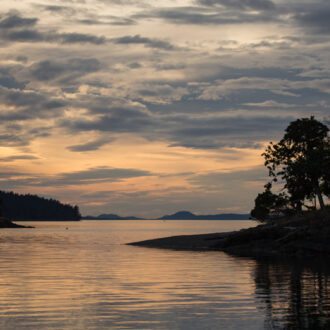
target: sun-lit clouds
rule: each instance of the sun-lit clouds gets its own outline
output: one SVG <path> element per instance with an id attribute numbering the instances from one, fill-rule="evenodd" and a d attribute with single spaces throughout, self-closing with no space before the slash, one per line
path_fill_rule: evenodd
<path id="1" fill-rule="evenodd" d="M 0 42 L 2 49 L 0 60 L 0 157 L 1 177 L 0 188 L 40 194 L 79 204 L 84 213 L 116 212 L 125 215 L 157 216 L 181 209 L 218 214 L 219 209 L 233 209 L 243 212 L 248 211 L 258 190 L 262 189 L 262 150 L 268 141 L 278 139 L 289 122 L 296 118 L 314 115 L 320 120 L 327 119 L 329 108 L 329 64 L 328 3 L 321 1 L 235 0 L 125 1 L 46 1 L 28 1 L 3 4 L 0 14 Z"/>

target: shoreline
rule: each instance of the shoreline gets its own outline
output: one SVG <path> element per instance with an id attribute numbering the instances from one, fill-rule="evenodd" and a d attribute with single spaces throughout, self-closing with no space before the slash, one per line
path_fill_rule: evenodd
<path id="1" fill-rule="evenodd" d="M 167 249 L 180 250 L 202 251 L 217 250 L 214 245 L 216 241 L 217 242 L 224 239 L 234 232 L 230 232 L 226 233 L 211 233 L 205 234 L 185 235 L 173 236 L 153 239 L 136 242 L 128 243 L 125 245 L 139 246 L 146 247 Z"/>
<path id="2" fill-rule="evenodd" d="M 317 212 L 303 215 L 303 216 L 277 220 L 270 223 L 262 224 L 258 226 L 231 232 L 173 236 L 129 243 L 126 245 L 154 248 L 178 250 L 199 251 L 222 251 L 235 256 L 244 257 L 279 257 L 283 258 L 287 257 L 308 258 L 321 257 L 330 258 L 330 221 L 328 217 Z"/>
<path id="3" fill-rule="evenodd" d="M 8 219 L 1 217 L 0 218 L 0 228 L 35 228 L 32 226 L 26 226 L 18 224 L 15 223 Z"/>

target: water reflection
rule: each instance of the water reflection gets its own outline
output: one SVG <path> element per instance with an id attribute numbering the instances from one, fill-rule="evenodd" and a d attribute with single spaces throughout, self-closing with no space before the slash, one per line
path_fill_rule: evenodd
<path id="1" fill-rule="evenodd" d="M 92 222 L 69 223 L 53 223 L 35 224 L 36 229 L 4 230 L 0 232 L 0 329 L 10 330 L 23 329 L 59 329 L 63 330 L 80 329 L 230 329 L 248 330 L 265 329 L 330 329 L 329 321 L 328 264 L 316 263 L 308 266 L 295 263 L 283 263 L 231 257 L 223 252 L 197 252 L 150 249 L 123 245 L 123 243 L 163 236 L 211 232 L 237 229 L 238 222 L 168 222 Z"/>
<path id="2" fill-rule="evenodd" d="M 272 260 L 257 260 L 254 276 L 256 287 L 256 296 L 258 300 L 264 302 L 262 307 L 265 311 L 265 329 L 330 329 L 330 298 L 328 292 L 329 265 L 323 260 L 299 262 L 294 261 L 286 262 L 281 262 Z"/>

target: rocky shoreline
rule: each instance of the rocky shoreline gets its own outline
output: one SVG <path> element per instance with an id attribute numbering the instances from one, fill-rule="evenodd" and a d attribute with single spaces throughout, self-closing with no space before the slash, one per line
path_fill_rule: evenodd
<path id="1" fill-rule="evenodd" d="M 320 256 L 330 258 L 330 220 L 328 216 L 323 215 L 319 212 L 315 212 L 288 219 L 283 219 L 255 227 L 233 232 L 196 235 L 185 235 L 162 238 L 130 243 L 128 245 L 168 249 L 202 251 L 224 251 L 230 254 L 238 256 L 255 257 L 290 257 L 309 258 Z"/>
<path id="2" fill-rule="evenodd" d="M 8 219 L 4 218 L 1 217 L 0 220 L 0 228 L 35 228 L 31 226 L 29 226 L 20 225 L 15 223 L 14 223 Z"/>

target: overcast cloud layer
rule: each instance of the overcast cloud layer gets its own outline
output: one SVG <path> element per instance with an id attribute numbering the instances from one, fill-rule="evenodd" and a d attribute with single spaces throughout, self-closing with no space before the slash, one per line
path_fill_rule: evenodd
<path id="1" fill-rule="evenodd" d="M 330 3 L 326 0 L 285 1 L 279 0 L 228 0 L 150 1 L 109 0 L 63 1 L 28 1 L 3 3 L 0 14 L 0 169 L 0 189 L 35 193 L 79 205 L 84 214 L 113 213 L 151 217 L 183 209 L 198 213 L 249 212 L 256 194 L 261 191 L 267 174 L 263 168 L 261 154 L 267 142 L 278 140 L 289 122 L 300 117 L 314 116 L 321 121 L 329 121 L 330 67 Z"/>

